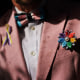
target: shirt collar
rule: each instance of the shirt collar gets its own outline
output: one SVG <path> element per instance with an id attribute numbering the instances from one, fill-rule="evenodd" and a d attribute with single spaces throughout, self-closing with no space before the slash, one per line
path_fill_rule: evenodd
<path id="1" fill-rule="evenodd" d="M 16 6 L 15 8 L 16 12 L 22 14 L 20 13 L 24 13 L 26 12 L 19 10 Z"/>

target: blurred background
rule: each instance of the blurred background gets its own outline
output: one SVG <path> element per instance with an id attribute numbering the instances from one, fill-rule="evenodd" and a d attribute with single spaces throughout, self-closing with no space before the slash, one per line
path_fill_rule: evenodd
<path id="1" fill-rule="evenodd" d="M 1 0 L 0 3 L 0 18 L 7 10 L 12 8 L 12 4 L 11 0 Z"/>
<path id="2" fill-rule="evenodd" d="M 52 21 L 54 22 L 51 22 L 56 24 L 61 21 L 66 17 L 64 16 L 69 16 L 70 18 L 71 19 L 76 18 L 80 19 L 80 1 L 76 0 L 47 0 L 46 3 L 46 7 L 45 5 L 46 9 L 45 7 L 46 11 L 46 15 L 47 19 Z"/>

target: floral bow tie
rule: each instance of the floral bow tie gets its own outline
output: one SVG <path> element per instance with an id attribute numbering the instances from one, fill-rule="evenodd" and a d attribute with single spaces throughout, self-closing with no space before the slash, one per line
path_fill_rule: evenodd
<path id="1" fill-rule="evenodd" d="M 44 18 L 43 13 L 41 11 L 37 11 L 36 13 L 33 12 L 27 13 L 16 14 L 18 13 L 15 14 L 15 19 L 18 26 L 18 27 L 22 27 L 27 25 L 28 22 L 37 21 L 45 19 Z M 37 12 L 39 14 L 36 15 Z"/>

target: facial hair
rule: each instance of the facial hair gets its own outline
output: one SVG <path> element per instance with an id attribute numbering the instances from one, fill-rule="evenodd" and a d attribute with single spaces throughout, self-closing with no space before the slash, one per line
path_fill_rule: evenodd
<path id="1" fill-rule="evenodd" d="M 16 0 L 16 4 L 17 2 L 18 4 L 26 6 L 32 4 L 33 2 L 33 0 Z M 35 1 L 36 0 L 34 0 L 34 1 Z"/>

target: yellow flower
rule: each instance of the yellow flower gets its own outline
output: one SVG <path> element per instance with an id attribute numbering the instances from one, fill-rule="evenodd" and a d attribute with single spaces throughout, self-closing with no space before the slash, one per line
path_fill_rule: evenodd
<path id="1" fill-rule="evenodd" d="M 76 39 L 74 38 L 70 38 L 70 42 L 73 43 L 77 42 L 76 41 Z"/>

